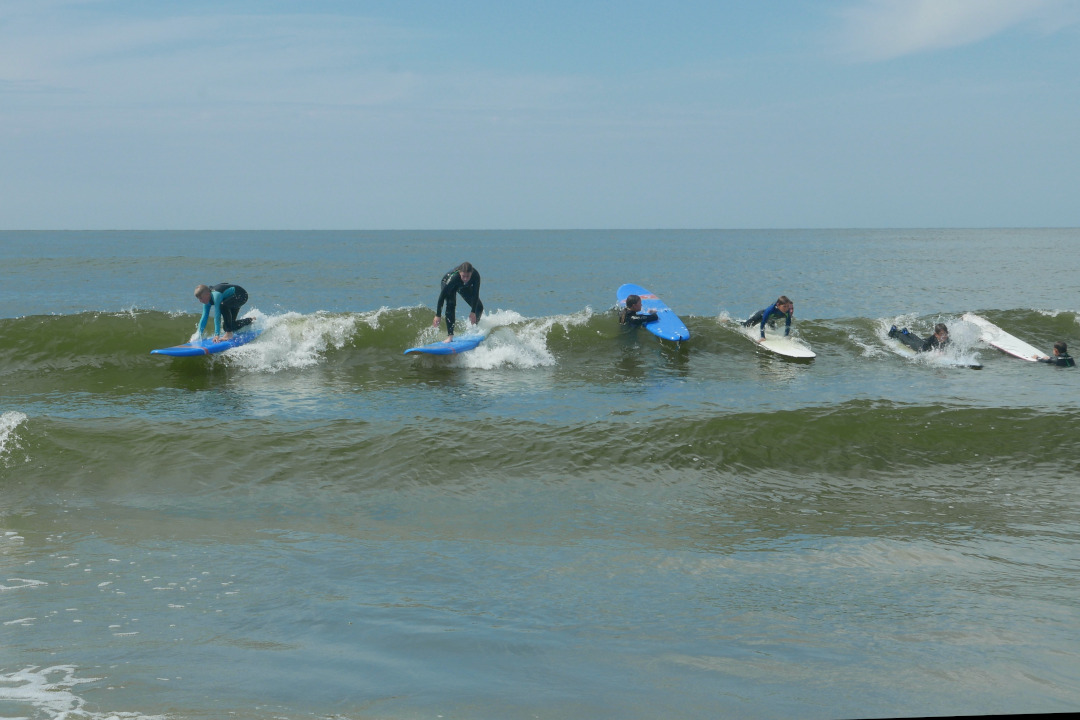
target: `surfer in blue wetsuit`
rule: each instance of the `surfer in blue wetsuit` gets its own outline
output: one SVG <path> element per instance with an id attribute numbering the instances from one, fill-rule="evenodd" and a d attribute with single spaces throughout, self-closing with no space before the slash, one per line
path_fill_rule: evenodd
<path id="1" fill-rule="evenodd" d="M 756 313 L 742 324 L 745 328 L 760 324 L 760 341 L 765 341 L 765 326 L 768 322 L 771 327 L 775 327 L 775 319 L 771 319 L 775 315 L 781 315 L 785 317 L 785 336 L 789 336 L 793 314 L 794 304 L 787 296 L 782 295 L 770 306 Z"/>
<path id="2" fill-rule="evenodd" d="M 889 337 L 897 339 L 917 352 L 924 352 L 944 348 L 949 342 L 949 333 L 946 325 L 938 322 L 935 326 L 934 334 L 928 338 L 923 339 L 906 328 L 898 329 L 894 324 L 888 333 Z"/>
<path id="3" fill-rule="evenodd" d="M 234 332 L 252 323 L 254 318 L 237 319 L 240 308 L 248 301 L 248 294 L 242 287 L 228 283 L 221 283 L 211 287 L 204 284 L 195 287 L 195 296 L 204 307 L 198 326 L 198 336 L 203 336 L 212 307 L 215 313 L 214 340 L 222 336 L 222 327 L 225 331 L 224 339 L 231 339 Z"/>
<path id="4" fill-rule="evenodd" d="M 625 307 L 620 310 L 619 317 L 619 321 L 620 325 L 630 325 L 640 327 L 640 326 L 654 321 L 658 319 L 655 309 L 650 309 L 648 312 L 642 313 L 642 302 L 640 296 L 633 294 L 626 296 Z"/>
<path id="5" fill-rule="evenodd" d="M 1067 353 L 1067 343 L 1064 341 L 1059 341 L 1054 344 L 1053 351 L 1053 356 L 1036 357 L 1036 359 L 1042 362 L 1062 367 L 1075 367 L 1075 360 Z"/>
<path id="6" fill-rule="evenodd" d="M 443 276 L 441 283 L 441 291 L 438 298 L 436 313 L 432 324 L 434 328 L 439 326 L 444 304 L 446 308 L 446 316 L 447 342 L 452 341 L 456 322 L 456 301 L 458 293 L 470 307 L 469 319 L 471 324 L 476 324 L 481 318 L 484 307 L 479 297 L 481 279 L 479 274 L 469 262 L 464 262 Z"/>

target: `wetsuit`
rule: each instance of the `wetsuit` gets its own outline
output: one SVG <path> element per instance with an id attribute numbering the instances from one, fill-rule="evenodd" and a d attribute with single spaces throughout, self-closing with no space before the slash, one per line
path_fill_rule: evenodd
<path id="1" fill-rule="evenodd" d="M 212 306 L 215 312 L 214 336 L 221 335 L 222 326 L 226 332 L 235 332 L 241 328 L 253 323 L 252 317 L 237 321 L 237 316 L 241 307 L 248 299 L 248 294 L 241 286 L 226 283 L 222 283 L 211 287 L 211 302 L 204 304 L 202 315 L 198 324 L 198 334 L 201 336 L 205 330 Z"/>
<path id="2" fill-rule="evenodd" d="M 473 269 L 468 283 L 463 282 L 456 268 L 445 274 L 441 282 L 441 290 L 437 303 L 436 316 L 441 315 L 445 302 L 446 310 L 446 327 L 448 335 L 453 335 L 456 319 L 456 298 L 459 293 L 475 315 L 478 323 L 483 312 L 483 305 L 479 298 L 479 294 L 481 279 L 479 272 Z"/>
<path id="3" fill-rule="evenodd" d="M 914 333 L 910 332 L 906 327 L 899 331 L 894 325 L 888 333 L 889 337 L 896 338 L 909 347 L 918 352 L 923 352 L 935 349 L 940 349 L 949 343 L 949 337 L 942 341 L 938 339 L 936 335 L 932 335 L 928 338 L 924 340 Z"/>
<path id="4" fill-rule="evenodd" d="M 638 327 L 645 324 L 652 322 L 658 319 L 658 313 L 634 312 L 625 307 L 620 310 L 619 321 L 620 325 L 630 325 Z"/>
<path id="5" fill-rule="evenodd" d="M 771 316 L 775 314 L 783 315 L 786 319 L 785 326 L 785 336 L 789 336 L 793 312 L 785 313 L 777 309 L 776 302 L 763 310 L 759 311 L 743 323 L 744 327 L 751 327 L 760 323 L 761 333 L 761 338 L 765 338 L 765 326 Z"/>
<path id="6" fill-rule="evenodd" d="M 1038 361 L 1045 363 L 1055 365 L 1059 367 L 1075 367 L 1075 360 L 1067 353 L 1050 357 L 1046 359 L 1041 359 Z"/>

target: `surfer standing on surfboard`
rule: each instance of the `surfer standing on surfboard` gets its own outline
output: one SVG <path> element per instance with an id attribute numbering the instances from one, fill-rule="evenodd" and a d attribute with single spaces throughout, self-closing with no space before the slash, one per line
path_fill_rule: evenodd
<path id="1" fill-rule="evenodd" d="M 793 315 L 794 304 L 786 295 L 782 295 L 770 306 L 756 313 L 750 318 L 743 323 L 744 327 L 751 327 L 760 323 L 761 332 L 759 342 L 765 340 L 765 326 L 772 315 L 777 314 L 784 315 L 786 319 L 784 336 L 788 336 L 790 332 L 791 323 Z"/>
<path id="2" fill-rule="evenodd" d="M 480 319 L 484 309 L 479 297 L 481 278 L 479 273 L 468 261 L 463 263 L 443 276 L 441 283 L 441 291 L 438 298 L 436 313 L 432 324 L 434 328 L 439 326 L 444 303 L 446 307 L 446 327 L 448 335 L 446 341 L 450 343 L 453 339 L 456 318 L 456 300 L 459 293 L 471 309 L 469 319 L 471 324 L 476 324 Z"/>
<path id="3" fill-rule="evenodd" d="M 204 333 L 212 306 L 215 312 L 215 324 L 214 339 L 218 340 L 222 335 L 222 326 L 225 331 L 224 340 L 232 339 L 234 332 L 252 323 L 254 318 L 237 319 L 240 308 L 248 301 L 248 294 L 242 287 L 228 283 L 221 283 L 211 287 L 201 283 L 195 289 L 195 296 L 204 307 L 197 331 L 200 338 Z"/>

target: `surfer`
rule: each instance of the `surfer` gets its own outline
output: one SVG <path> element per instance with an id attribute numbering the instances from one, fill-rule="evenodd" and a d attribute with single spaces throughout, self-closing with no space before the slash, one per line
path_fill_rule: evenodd
<path id="1" fill-rule="evenodd" d="M 776 314 L 784 315 L 786 319 L 784 336 L 789 336 L 793 314 L 794 304 L 787 296 L 782 295 L 770 306 L 756 313 L 742 324 L 745 328 L 760 324 L 760 341 L 765 341 L 765 326 L 768 322 L 771 327 L 775 327 L 775 320 L 770 321 L 771 317 Z"/>
<path id="2" fill-rule="evenodd" d="M 642 308 L 642 302 L 640 296 L 634 294 L 626 296 L 625 307 L 620 310 L 619 317 L 619 321 L 620 325 L 632 325 L 636 327 L 652 322 L 658 319 L 657 312 L 654 308 L 645 313 L 641 312 Z"/>
<path id="3" fill-rule="evenodd" d="M 201 283 L 194 289 L 195 296 L 204 307 L 198 326 L 198 336 L 202 336 L 206 327 L 211 309 L 215 311 L 214 339 L 218 341 L 224 325 L 224 340 L 230 340 L 234 332 L 252 323 L 254 318 L 237 319 L 240 308 L 248 301 L 248 294 L 242 287 L 228 283 L 221 283 L 211 287 Z"/>
<path id="4" fill-rule="evenodd" d="M 441 291 L 438 298 L 436 313 L 432 324 L 434 328 L 439 326 L 444 304 L 446 308 L 446 327 L 448 335 L 446 342 L 453 340 L 456 317 L 456 301 L 458 293 L 470 307 L 471 311 L 469 317 L 470 323 L 475 325 L 481 317 L 484 307 L 479 297 L 481 278 L 479 273 L 468 261 L 463 263 L 443 276 L 441 283 Z"/>
<path id="5" fill-rule="evenodd" d="M 934 334 L 928 338 L 923 339 L 910 331 L 906 327 L 898 330 L 896 326 L 892 326 L 888 333 L 889 337 L 897 339 L 915 351 L 920 352 L 944 348 L 949 342 L 949 333 L 947 327 L 944 323 L 937 323 L 934 329 Z"/>
<path id="6" fill-rule="evenodd" d="M 1062 367 L 1075 367 L 1075 360 L 1067 353 L 1067 343 L 1064 341 L 1059 341 L 1054 343 L 1053 352 L 1053 356 L 1035 357 L 1038 361 Z"/>

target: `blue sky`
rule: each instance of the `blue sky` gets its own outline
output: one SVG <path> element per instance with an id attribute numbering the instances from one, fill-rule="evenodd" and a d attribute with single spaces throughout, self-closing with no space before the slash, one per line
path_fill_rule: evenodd
<path id="1" fill-rule="evenodd" d="M 1080 4 L 1066 0 L 909 0 L 614 2 L 219 0 L 4 0 L 0 5 L 0 229 L 311 229 L 951 227 L 1080 227 Z"/>

